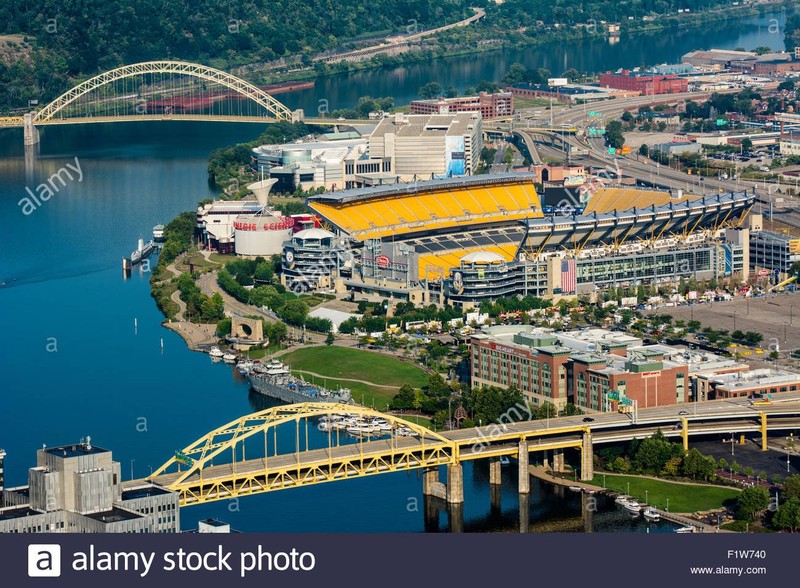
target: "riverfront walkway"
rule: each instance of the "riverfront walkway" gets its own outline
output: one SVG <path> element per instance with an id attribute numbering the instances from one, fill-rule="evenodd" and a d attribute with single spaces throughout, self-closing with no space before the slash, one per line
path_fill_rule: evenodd
<path id="1" fill-rule="evenodd" d="M 606 488 L 578 481 L 574 481 L 567 479 L 554 476 L 549 469 L 542 466 L 529 466 L 529 472 L 532 476 L 545 482 L 564 487 L 579 487 L 583 491 L 604 493 L 614 496 L 619 495 L 619 493 Z M 661 515 L 662 519 L 684 526 L 695 526 L 696 532 L 707 533 L 732 533 L 733 531 L 719 529 L 715 526 L 706 524 L 684 513 L 673 513 L 651 506 L 655 510 Z M 696 485 L 688 482 L 675 482 L 681 484 Z M 658 480 L 660 479 L 649 476 L 638 476 Z M 650 506 L 641 503 L 644 506 Z"/>

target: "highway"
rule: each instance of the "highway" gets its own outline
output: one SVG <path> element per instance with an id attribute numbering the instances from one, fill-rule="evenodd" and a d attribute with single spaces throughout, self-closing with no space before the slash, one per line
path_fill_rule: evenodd
<path id="1" fill-rule="evenodd" d="M 759 193 L 757 200 L 766 205 L 773 203 L 773 219 L 800 230 L 800 212 L 795 208 L 777 208 L 771 185 L 766 195 L 759 182 L 743 180 L 725 180 L 688 174 L 654 162 L 635 153 L 627 155 L 608 154 L 603 137 L 591 138 L 559 133 L 549 133 L 540 130 L 546 115 L 535 118 L 528 117 L 535 109 L 524 109 L 519 113 L 522 120 L 512 124 L 509 118 L 487 121 L 485 128 L 511 131 L 523 137 L 526 143 L 533 142 L 544 144 L 537 149 L 538 156 L 563 159 L 569 148 L 589 149 L 589 154 L 569 157 L 571 162 L 605 168 L 610 172 L 616 171 L 645 183 L 650 183 L 667 188 L 681 189 L 692 194 L 712 195 L 721 192 L 737 192 L 756 189 Z M 596 116 L 591 120 L 606 121 L 619 117 L 625 110 L 634 110 L 645 105 L 668 104 L 686 100 L 703 100 L 711 95 L 707 92 L 688 92 L 677 94 L 613 99 L 588 105 L 570 106 L 552 112 L 552 127 L 582 127 L 589 121 L 589 113 L 593 112 Z"/>

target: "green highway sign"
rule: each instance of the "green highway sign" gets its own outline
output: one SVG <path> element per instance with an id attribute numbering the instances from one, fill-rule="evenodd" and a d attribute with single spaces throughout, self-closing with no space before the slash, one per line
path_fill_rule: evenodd
<path id="1" fill-rule="evenodd" d="M 615 390 L 613 391 L 608 392 L 608 399 L 617 401 L 621 398 L 619 398 L 619 392 Z"/>
<path id="2" fill-rule="evenodd" d="M 616 149 L 613 147 L 609 147 L 608 150 L 608 154 L 614 154 L 616 153 Z"/>
<path id="3" fill-rule="evenodd" d="M 716 119 L 716 125 L 719 126 L 723 126 L 728 123 L 727 122 L 725 119 Z"/>

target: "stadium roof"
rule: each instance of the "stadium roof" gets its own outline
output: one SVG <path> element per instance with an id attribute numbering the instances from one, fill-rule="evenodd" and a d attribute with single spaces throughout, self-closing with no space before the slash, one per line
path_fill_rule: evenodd
<path id="1" fill-rule="evenodd" d="M 505 262 L 505 258 L 494 252 L 484 250 L 480 250 L 468 254 L 462 257 L 460 261 L 467 263 L 489 264 Z"/>
<path id="2" fill-rule="evenodd" d="M 312 228 L 304 230 L 298 232 L 293 235 L 293 238 L 304 239 L 316 239 L 335 238 L 334 234 L 326 230 L 318 228 Z"/>
<path id="3" fill-rule="evenodd" d="M 397 195 L 407 195 L 422 192 L 445 189 L 459 189 L 475 185 L 484 185 L 499 184 L 529 180 L 533 181 L 536 176 L 528 171 L 519 173 L 505 173 L 485 175 L 442 178 L 395 184 L 350 189 L 325 193 L 309 197 L 309 201 L 344 202 Z"/>

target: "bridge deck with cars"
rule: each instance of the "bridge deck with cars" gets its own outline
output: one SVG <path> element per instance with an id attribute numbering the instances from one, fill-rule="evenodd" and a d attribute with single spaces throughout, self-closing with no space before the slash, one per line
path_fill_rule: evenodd
<path id="1" fill-rule="evenodd" d="M 772 402 L 755 404 L 745 398 L 638 409 L 636 414 L 606 413 L 539 420 L 505 421 L 480 427 L 436 433 L 398 418 L 364 408 L 325 403 L 311 403 L 278 407 L 243 417 L 210 433 L 178 454 L 148 478 L 124 482 L 126 489 L 150 482 L 179 492 L 181 506 L 321 483 L 412 469 L 424 469 L 423 493 L 442 497 L 451 503 L 463 502 L 462 462 L 477 459 L 491 459 L 490 474 L 492 480 L 500 482 L 499 457 L 516 456 L 521 470 L 527 472 L 530 453 L 551 452 L 556 467 L 562 466 L 564 449 L 578 449 L 581 453 L 581 480 L 592 479 L 592 449 L 595 444 L 618 442 L 647 437 L 660 430 L 668 437 L 681 437 L 684 449 L 688 449 L 690 435 L 760 433 L 763 451 L 767 449 L 767 432 L 800 428 L 800 392 L 774 394 Z M 300 449 L 300 422 L 342 412 L 355 413 L 371 418 L 378 415 L 391 421 L 393 431 L 402 428 L 413 429 L 415 436 L 395 436 L 385 439 L 338 444 L 331 439 L 326 448 Z M 296 426 L 298 440 L 296 452 L 266 455 L 267 431 L 281 425 Z M 257 458 L 244 459 L 244 440 L 257 433 L 264 433 L 265 453 Z M 529 493 L 529 475 L 519 477 L 520 493 Z M 447 466 L 447 484 L 439 482 L 439 466 Z M 228 449 L 233 459 L 225 462 Z"/>

